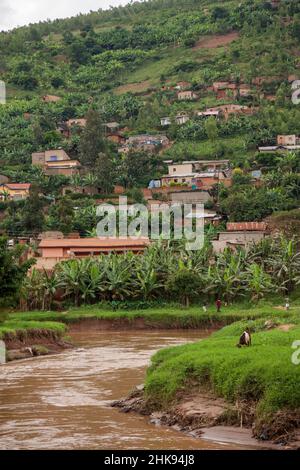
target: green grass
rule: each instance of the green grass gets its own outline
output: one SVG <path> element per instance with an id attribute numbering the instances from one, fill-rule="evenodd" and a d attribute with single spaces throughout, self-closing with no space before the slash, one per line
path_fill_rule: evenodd
<path id="1" fill-rule="evenodd" d="M 19 312 L 10 313 L 8 320 L 18 323 L 23 321 L 56 322 L 62 322 L 66 324 L 78 321 L 84 319 L 127 319 L 131 321 L 137 318 L 144 318 L 146 323 L 162 326 L 188 327 L 193 328 L 206 326 L 213 323 L 226 325 L 238 321 L 245 320 L 253 320 L 259 318 L 284 318 L 286 313 L 270 303 L 265 302 L 256 306 L 244 304 L 239 304 L 222 307 L 222 311 L 217 314 L 214 304 L 208 308 L 207 313 L 203 312 L 202 306 L 193 306 L 188 309 L 181 307 L 176 304 L 172 305 L 153 307 L 145 309 L 119 309 L 115 311 L 107 304 L 98 304 L 90 306 L 84 306 L 76 308 L 72 308 L 64 312 L 47 311 Z M 290 315 L 300 316 L 300 303 L 295 301 L 292 304 Z"/>
<path id="2" fill-rule="evenodd" d="M 39 321 L 32 319 L 16 318 L 18 319 L 10 318 L 10 316 L 7 320 L 0 324 L 0 338 L 3 338 L 7 334 L 11 334 L 15 335 L 21 332 L 31 331 L 35 330 L 39 331 L 44 330 L 52 331 L 59 335 L 59 336 L 64 334 L 66 330 L 66 327 L 63 323 L 51 321 Z"/>
<path id="3" fill-rule="evenodd" d="M 293 342 L 300 339 L 300 316 L 292 312 L 289 316 L 285 311 L 285 316 L 277 319 L 277 323 L 294 323 L 294 327 L 287 331 L 276 329 L 264 331 L 265 318 L 250 322 L 244 321 L 232 324 L 215 333 L 209 338 L 196 343 L 164 349 L 154 355 L 151 366 L 148 370 L 145 388 L 147 397 L 150 403 L 155 404 L 156 409 L 164 408 L 171 404 L 179 391 L 190 390 L 192 384 L 198 387 L 208 388 L 217 396 L 225 398 L 229 403 L 245 400 L 256 404 L 256 419 L 268 421 L 280 410 L 290 411 L 299 410 L 300 406 L 300 366 L 293 365 L 291 358 L 294 351 L 292 347 Z M 250 326 L 253 332 L 252 337 L 252 348 L 236 348 L 239 337 L 246 325 Z"/>
<path id="4" fill-rule="evenodd" d="M 241 157 L 245 158 L 251 155 L 251 152 L 247 151 L 245 147 L 245 136 L 240 135 L 230 138 L 219 138 L 215 143 L 208 140 L 204 140 L 199 142 L 187 141 L 178 141 L 170 148 L 163 153 L 164 158 L 168 157 L 177 158 L 181 157 L 186 159 L 186 156 L 193 157 L 201 156 L 203 159 L 214 158 L 221 144 L 223 147 L 224 157 L 227 157 L 233 161 L 235 158 L 240 159 Z"/>

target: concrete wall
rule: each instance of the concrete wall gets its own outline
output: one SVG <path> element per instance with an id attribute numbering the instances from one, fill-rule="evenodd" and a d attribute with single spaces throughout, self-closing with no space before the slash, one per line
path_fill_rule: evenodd
<path id="1" fill-rule="evenodd" d="M 57 150 L 46 150 L 45 153 L 45 162 L 53 161 L 50 159 L 55 156 L 56 157 L 56 161 L 67 160 L 71 159 L 63 149 L 59 149 Z"/>
<path id="2" fill-rule="evenodd" d="M 277 144 L 280 145 L 296 145 L 296 135 L 278 135 L 277 138 Z"/>
<path id="3" fill-rule="evenodd" d="M 64 256 L 63 249 L 64 248 L 58 247 L 50 247 L 48 248 L 42 248 L 42 258 L 53 258 L 60 259 Z"/>
<path id="4" fill-rule="evenodd" d="M 189 174 L 193 172 L 193 167 L 192 163 L 187 163 L 183 164 L 179 164 L 169 165 L 168 167 L 168 171 L 169 175 L 171 175 L 175 177 L 180 175 L 181 174 Z"/>
<path id="5" fill-rule="evenodd" d="M 256 232 L 223 232 L 219 233 L 219 241 L 226 242 L 241 243 L 245 243 L 258 242 L 264 238 L 265 234 L 264 232 L 258 231 Z"/>
<path id="6" fill-rule="evenodd" d="M 44 165 L 45 163 L 45 153 L 43 152 L 37 152 L 32 154 L 32 165 Z"/>
<path id="7" fill-rule="evenodd" d="M 186 192 L 181 192 L 171 193 L 171 201 L 174 202 L 194 204 L 199 203 L 204 203 L 212 199 L 208 192 L 204 191 L 188 191 Z"/>

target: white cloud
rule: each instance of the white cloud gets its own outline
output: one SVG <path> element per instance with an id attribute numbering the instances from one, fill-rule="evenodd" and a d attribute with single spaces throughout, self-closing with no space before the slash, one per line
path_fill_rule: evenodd
<path id="1" fill-rule="evenodd" d="M 86 13 L 91 10 L 106 9 L 110 6 L 124 5 L 130 1 L 128 0 L 45 0 L 22 0 L 0 0 L 0 31 L 10 29 L 14 27 L 23 25 L 48 19 L 63 18 L 73 16 L 79 13 Z"/>

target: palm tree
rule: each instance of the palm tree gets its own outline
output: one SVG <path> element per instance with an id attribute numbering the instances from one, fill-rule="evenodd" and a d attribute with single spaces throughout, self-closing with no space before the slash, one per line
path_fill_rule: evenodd
<path id="1" fill-rule="evenodd" d="M 265 293 L 269 293 L 274 287 L 272 281 L 271 276 L 264 271 L 263 267 L 255 263 L 247 267 L 245 275 L 246 277 L 247 288 L 248 288 L 252 295 L 251 300 L 253 301 L 257 301 L 261 298 L 263 298 Z"/>
<path id="2" fill-rule="evenodd" d="M 134 296 L 134 285 L 133 281 L 134 275 L 134 270 L 132 270 L 134 254 L 129 253 L 128 254 L 120 255 L 111 254 L 102 260 L 104 269 L 105 271 L 105 284 L 104 291 L 108 296 L 110 300 L 123 300 Z"/>
<path id="3" fill-rule="evenodd" d="M 300 253 L 297 249 L 296 241 L 293 239 L 291 240 L 281 237 L 274 242 L 274 255 L 270 258 L 269 263 L 274 278 L 277 285 L 287 294 L 291 292 L 295 285 L 299 284 L 300 280 Z"/>
<path id="4" fill-rule="evenodd" d="M 80 304 L 80 300 L 83 293 L 85 291 L 84 286 L 84 275 L 83 264 L 82 260 L 76 259 L 71 259 L 73 260 L 66 261 L 59 264 L 56 271 L 57 275 L 58 282 L 58 286 L 64 290 L 64 297 L 74 297 L 76 307 Z"/>

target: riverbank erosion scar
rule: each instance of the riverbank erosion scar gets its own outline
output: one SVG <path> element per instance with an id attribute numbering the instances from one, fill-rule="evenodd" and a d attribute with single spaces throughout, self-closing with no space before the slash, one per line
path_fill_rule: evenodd
<path id="1" fill-rule="evenodd" d="M 300 432 L 296 430 L 299 426 L 299 415 L 281 413 L 281 418 L 286 420 L 285 430 L 281 430 L 275 437 L 273 429 L 273 440 L 259 438 L 255 433 L 255 413 L 253 404 L 245 402 L 241 404 L 230 405 L 224 400 L 214 396 L 209 392 L 195 390 L 183 396 L 166 410 L 162 411 L 153 411 L 153 405 L 145 397 L 143 384 L 132 391 L 127 398 L 113 402 L 111 406 L 119 409 L 125 413 L 134 412 L 145 416 L 149 416 L 150 422 L 156 425 L 168 426 L 197 438 L 210 440 L 215 442 L 232 443 L 254 449 L 293 450 L 300 450 Z M 291 427 L 292 433 L 287 432 Z"/>
<path id="2" fill-rule="evenodd" d="M 51 354 L 58 353 L 62 351 L 74 347 L 71 343 L 64 338 L 61 331 L 56 331 L 49 329 L 42 328 L 38 329 L 34 328 L 23 329 L 12 332 L 7 332 L 1 335 L 6 347 L 6 359 L 8 362 L 27 358 L 31 357 Z"/>

